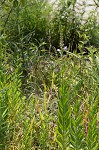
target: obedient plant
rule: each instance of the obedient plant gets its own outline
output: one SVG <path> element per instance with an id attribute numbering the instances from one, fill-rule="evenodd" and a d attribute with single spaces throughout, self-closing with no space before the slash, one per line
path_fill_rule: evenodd
<path id="1" fill-rule="evenodd" d="M 81 80 L 80 79 L 73 89 L 72 103 L 71 108 L 71 116 L 70 131 L 70 146 L 72 150 L 81 150 L 83 148 L 84 144 L 84 133 L 83 118 L 83 112 L 81 110 L 82 97 L 79 95 L 79 91 L 81 88 L 83 84 L 83 81 Z"/>
<path id="2" fill-rule="evenodd" d="M 83 69 L 83 70 L 79 68 L 78 73 L 76 73 L 77 69 L 76 71 L 75 65 L 73 69 L 75 77 L 71 77 L 71 81 L 68 73 L 68 77 L 65 77 L 66 72 L 64 71 L 63 70 L 60 83 L 59 93 L 58 112 L 57 134 L 57 141 L 60 149 L 64 150 L 68 149 L 73 150 L 90 150 L 90 149 L 94 150 L 98 150 L 99 144 L 98 139 L 98 127 L 97 129 L 98 123 L 97 119 L 98 107 L 98 103 L 99 95 L 98 90 L 99 90 L 97 77 L 98 75 L 98 64 L 97 59 L 96 60 L 92 59 L 93 64 L 92 65 L 91 68 L 87 66 L 87 67 L 82 65 L 80 61 L 80 67 L 84 68 Z M 61 66 L 65 66 L 64 68 L 66 69 L 66 65 L 61 64 L 63 65 Z M 93 66 L 97 65 L 97 67 L 92 67 Z M 84 61 L 83 57 L 81 59 Z M 86 71 L 90 70 L 89 71 L 89 72 Z"/>
<path id="3" fill-rule="evenodd" d="M 65 150 L 66 150 L 67 147 L 68 149 L 69 143 L 69 134 L 70 118 L 70 113 L 69 98 L 69 90 L 70 90 L 68 86 L 68 81 L 69 83 L 68 78 L 65 82 L 64 77 L 65 65 L 63 65 L 61 76 L 61 86 L 59 90 L 59 95 L 58 110 L 58 118 L 57 133 L 57 141 L 59 145 L 60 149 Z"/>

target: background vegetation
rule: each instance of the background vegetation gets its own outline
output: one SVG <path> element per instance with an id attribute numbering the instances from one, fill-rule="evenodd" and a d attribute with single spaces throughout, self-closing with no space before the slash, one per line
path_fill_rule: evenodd
<path id="1" fill-rule="evenodd" d="M 0 3 L 0 58 L 0 150 L 61 150 L 99 150 L 99 25 L 98 10 L 99 6 L 98 1 L 95 0 L 95 5 L 96 9 L 89 14 L 88 18 L 84 18 L 85 12 L 85 3 L 83 3 L 83 10 L 77 14 L 77 9 L 78 9 L 76 0 L 60 0 L 55 8 L 54 2 L 50 4 L 47 0 L 1 0 Z"/>

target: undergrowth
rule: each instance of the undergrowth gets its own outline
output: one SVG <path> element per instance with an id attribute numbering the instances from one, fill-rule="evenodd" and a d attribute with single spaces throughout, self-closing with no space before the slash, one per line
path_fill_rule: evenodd
<path id="1" fill-rule="evenodd" d="M 40 70 L 36 70 L 36 74 L 39 78 L 38 77 L 36 81 L 32 79 L 31 87 L 34 84 L 38 84 L 38 81 L 42 83 L 42 87 L 38 93 L 32 90 L 34 86 L 27 90 L 31 90 L 31 94 L 28 96 L 24 96 L 24 93 L 22 91 L 22 73 L 19 73 L 19 69 L 22 64 L 12 71 L 10 65 L 7 60 L 7 55 L 5 62 L 2 54 L 1 56 L 0 85 L 0 112 L 1 116 L 0 123 L 0 145 L 1 149 L 30 149 L 67 149 L 83 149 L 88 150 L 86 149 L 98 150 L 99 145 L 98 141 L 99 137 L 98 134 L 99 130 L 98 126 L 99 122 L 99 112 L 98 108 L 99 98 L 99 68 L 99 64 L 98 55 L 94 57 L 90 56 L 88 61 L 81 55 L 72 55 L 68 57 L 64 56 L 53 61 L 53 66 L 51 64 L 51 69 L 49 70 L 49 66 L 52 62 L 51 60 L 47 60 L 48 65 L 44 69 L 48 69 L 49 73 L 48 79 L 50 84 L 46 83 Z M 42 69 L 42 63 L 38 66 Z M 32 72 L 31 76 L 33 76 L 33 69 Z M 27 82 L 29 82 L 30 78 Z"/>
<path id="2" fill-rule="evenodd" d="M 24 0 L 1 0 L 0 13 L 1 20 L 0 31 L 0 150 L 99 150 L 99 35 L 99 24 L 96 16 L 99 12 L 95 11 L 91 12 L 87 19 L 83 20 L 84 11 L 78 14 L 76 12 L 77 2 L 73 0 L 70 1 L 60 0 L 58 5 L 53 10 L 54 2 L 52 5 L 46 0 L 30 0 L 32 1 Z M 95 4 L 97 9 L 98 5 L 97 0 Z"/>

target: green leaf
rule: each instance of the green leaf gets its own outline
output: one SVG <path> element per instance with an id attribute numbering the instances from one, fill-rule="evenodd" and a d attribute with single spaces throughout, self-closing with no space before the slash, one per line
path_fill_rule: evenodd
<path id="1" fill-rule="evenodd" d="M 13 5 L 15 8 L 18 7 L 18 3 L 19 4 L 18 0 L 14 0 L 13 3 Z"/>

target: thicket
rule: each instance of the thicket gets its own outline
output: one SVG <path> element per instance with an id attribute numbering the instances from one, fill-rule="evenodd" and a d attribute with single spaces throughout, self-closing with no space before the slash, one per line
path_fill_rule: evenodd
<path id="1" fill-rule="evenodd" d="M 82 11 L 78 12 L 79 7 L 76 0 L 59 0 L 58 4 L 51 3 L 47 0 L 1 0 L 0 3 L 0 150 L 31 150 L 29 149 L 36 150 L 55 150 L 59 149 L 66 150 L 99 150 L 99 22 L 98 13 L 99 6 L 98 1 L 94 0 L 96 9 L 89 14 L 87 18 L 84 18 L 85 14 L 85 2 L 82 6 Z"/>

